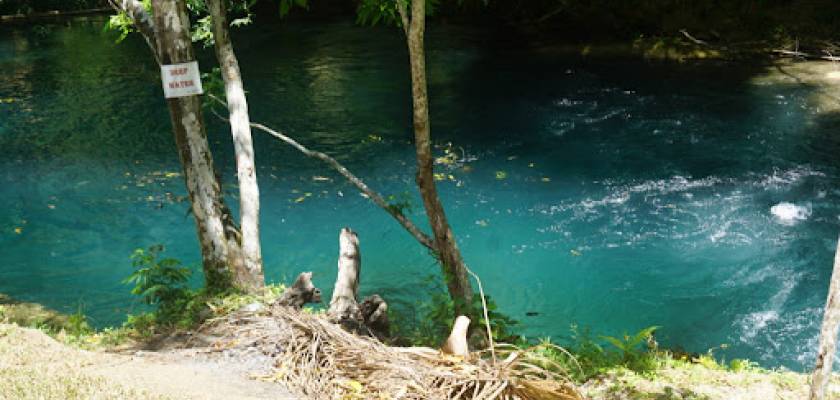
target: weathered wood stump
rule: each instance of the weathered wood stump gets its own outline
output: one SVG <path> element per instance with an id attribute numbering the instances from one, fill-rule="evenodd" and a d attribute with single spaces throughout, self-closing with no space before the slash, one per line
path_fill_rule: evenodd
<path id="1" fill-rule="evenodd" d="M 306 303 L 319 303 L 322 301 L 321 294 L 321 290 L 314 286 L 312 282 L 312 272 L 302 272 L 297 278 L 291 287 L 287 288 L 283 293 L 273 304 L 276 306 L 286 306 L 298 309 L 302 308 Z"/>
<path id="2" fill-rule="evenodd" d="M 381 338 L 387 336 L 389 328 L 387 313 L 387 303 L 378 295 L 369 296 L 363 300 L 361 305 L 358 301 L 358 289 L 360 280 L 361 264 L 361 256 L 358 235 L 346 226 L 340 231 L 339 240 L 339 256 L 337 266 L 337 275 L 328 313 L 330 320 L 341 325 L 347 330 L 363 334 L 367 334 Z"/>
<path id="3" fill-rule="evenodd" d="M 450 335 L 441 347 L 441 353 L 463 357 L 465 360 L 469 358 L 469 348 L 467 340 L 467 333 L 471 321 L 468 317 L 461 315 L 455 319 Z"/>

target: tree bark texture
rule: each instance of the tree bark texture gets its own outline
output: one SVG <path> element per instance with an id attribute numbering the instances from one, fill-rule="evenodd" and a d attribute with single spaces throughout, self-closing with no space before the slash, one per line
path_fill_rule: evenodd
<path id="1" fill-rule="evenodd" d="M 240 196 L 240 210 L 241 246 L 244 260 L 245 274 L 235 274 L 236 286 L 251 291 L 264 286 L 264 277 L 259 228 L 259 212 L 260 204 L 248 107 L 239 66 L 229 34 L 226 10 L 223 0 L 208 0 L 208 6 L 212 19 L 216 53 L 225 85 L 227 104 L 230 116 L 230 124 L 234 147 Z"/>
<path id="2" fill-rule="evenodd" d="M 297 278 L 291 287 L 287 288 L 274 304 L 280 306 L 292 307 L 298 309 L 302 308 L 306 303 L 319 303 L 322 301 L 321 294 L 321 290 L 314 286 L 312 282 L 312 272 L 302 272 Z"/>
<path id="3" fill-rule="evenodd" d="M 389 325 L 387 314 L 387 303 L 378 295 L 369 296 L 360 303 L 358 301 L 358 289 L 360 280 L 361 262 L 361 256 L 358 237 L 351 229 L 346 227 L 341 230 L 339 237 L 339 259 L 337 265 L 337 275 L 328 313 L 329 318 L 334 322 L 342 325 L 345 329 L 358 333 L 366 334 L 382 338 L 388 335 Z"/>
<path id="4" fill-rule="evenodd" d="M 827 400 L 826 395 L 832 373 L 833 362 L 838 338 L 838 327 L 840 323 L 840 239 L 838 239 L 838 246 L 835 255 L 833 267 L 820 335 L 818 351 L 811 383 L 809 400 Z"/>
<path id="5" fill-rule="evenodd" d="M 411 0 L 410 19 L 400 7 L 403 24 L 408 23 L 408 27 L 403 26 L 406 32 L 410 59 L 413 106 L 413 123 L 417 163 L 416 180 L 435 241 L 438 257 L 441 263 L 448 290 L 455 304 L 456 314 L 467 314 L 470 308 L 473 294 L 463 260 L 436 189 L 433 168 L 434 162 L 431 145 L 424 45 L 425 17 L 425 0 Z"/>
<path id="6" fill-rule="evenodd" d="M 176 144 L 181 162 L 195 220 L 200 244 L 207 287 L 211 289 L 224 289 L 236 282 L 242 280 L 241 275 L 247 271 L 244 264 L 240 244 L 241 237 L 225 205 L 207 139 L 199 96 L 167 99 Z M 183 0 L 152 0 L 153 24 L 158 53 L 157 58 L 161 64 L 171 64 L 195 61 L 190 35 L 189 21 Z"/>
<path id="7" fill-rule="evenodd" d="M 158 51 L 158 47 L 155 34 L 154 23 L 141 2 L 137 0 L 109 0 L 111 7 L 117 11 L 125 13 L 133 22 L 134 27 L 140 32 L 149 46 L 156 60 L 160 64 Z"/>
<path id="8" fill-rule="evenodd" d="M 328 313 L 332 319 L 337 320 L 355 319 L 360 320 L 360 310 L 358 306 L 357 298 L 361 267 L 361 255 L 359 249 L 359 241 L 355 232 L 345 227 L 340 231 L 339 240 L 339 256 L 337 266 L 337 275 Z"/>

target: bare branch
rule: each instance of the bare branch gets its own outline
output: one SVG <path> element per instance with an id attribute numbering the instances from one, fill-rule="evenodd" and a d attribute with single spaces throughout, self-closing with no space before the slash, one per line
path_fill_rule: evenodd
<path id="1" fill-rule="evenodd" d="M 683 34 L 687 39 L 696 44 L 705 46 L 709 46 L 708 42 L 698 39 L 691 35 L 687 30 L 683 29 L 682 28 L 679 32 Z"/>
<path id="2" fill-rule="evenodd" d="M 277 131 L 271 129 L 259 123 L 251 123 L 252 127 L 263 131 L 275 137 L 297 149 L 305 155 L 323 161 L 346 178 L 363 193 L 367 196 L 377 205 L 397 220 L 418 242 L 432 251 L 437 251 L 431 238 L 414 225 L 399 209 L 391 206 L 384 200 L 380 194 L 370 188 L 361 180 L 335 159 L 324 153 L 308 149 L 293 139 Z"/>
<path id="3" fill-rule="evenodd" d="M 290 145 L 305 155 L 309 157 L 318 159 L 326 163 L 333 169 L 349 180 L 352 184 L 381 208 L 397 220 L 419 243 L 433 252 L 438 253 L 433 240 L 423 232 L 397 208 L 389 205 L 380 194 L 369 187 L 361 180 L 335 159 L 324 153 L 311 150 L 302 145 L 293 139 L 280 132 L 267 127 L 259 123 L 250 123 L 251 127 L 258 129 L 271 135 Z M 211 94 L 207 96 L 222 104 L 226 103 Z M 228 121 L 226 118 L 213 111 L 216 116 L 223 120 Z"/>

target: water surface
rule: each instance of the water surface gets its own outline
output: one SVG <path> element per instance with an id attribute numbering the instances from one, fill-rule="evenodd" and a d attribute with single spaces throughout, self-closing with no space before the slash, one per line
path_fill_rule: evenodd
<path id="1" fill-rule="evenodd" d="M 465 162 L 439 166 L 441 193 L 465 258 L 503 310 L 522 322 L 526 335 L 567 338 L 572 322 L 601 334 L 617 335 L 652 325 L 662 326 L 659 342 L 701 352 L 724 343 L 730 347 L 715 354 L 753 359 L 768 367 L 806 368 L 812 362 L 838 228 L 838 116 L 811 101 L 814 88 L 803 84 L 755 83 L 766 67 L 725 64 L 678 65 L 609 60 L 585 60 L 532 48 L 488 30 L 433 26 L 427 38 L 433 136 L 441 157 L 448 148 Z M 200 260 L 193 222 L 182 199 L 185 193 L 156 69 L 143 42 L 134 36 L 120 45 L 101 33 L 101 24 L 76 21 L 46 29 L 3 28 L 0 40 L 0 292 L 72 313 L 81 305 L 97 325 L 117 324 L 135 306 L 121 281 L 130 271 L 129 254 L 136 248 L 163 242 L 169 255 L 194 265 Z M 251 28 L 234 36 L 249 94 L 252 119 L 280 128 L 309 146 L 332 154 L 382 193 L 411 196 L 416 221 L 424 218 L 414 187 L 407 56 L 398 31 L 386 28 L 364 28 L 340 21 Z M 254 133 L 262 204 L 262 238 L 267 279 L 286 280 L 305 270 L 314 270 L 317 285 L 332 289 L 339 228 L 349 225 L 359 232 L 364 258 L 362 293 L 382 293 L 391 303 L 409 304 L 428 294 L 424 282 L 438 269 L 425 251 L 393 221 L 334 173 L 268 137 Z M 232 208 L 237 205 L 230 133 L 213 119 L 209 133 Z M 205 50 L 199 58 L 204 71 L 212 66 L 212 51 Z"/>

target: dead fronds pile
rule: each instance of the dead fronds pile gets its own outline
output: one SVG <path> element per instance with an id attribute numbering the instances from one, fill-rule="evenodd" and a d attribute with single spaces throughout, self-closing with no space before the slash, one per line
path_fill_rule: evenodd
<path id="1" fill-rule="evenodd" d="M 388 346 L 373 338 L 355 335 L 328 321 L 326 317 L 283 307 L 274 307 L 255 312 L 239 311 L 209 322 L 202 330 L 216 338 L 210 347 L 231 357 L 257 351 L 264 357 L 269 357 L 271 366 L 254 378 L 279 382 L 309 398 L 318 399 L 543 399 L 577 400 L 583 398 L 563 372 L 534 353 L 510 347 L 497 347 L 498 362 L 483 353 L 475 353 L 467 360 L 441 354 L 438 350 L 413 347 L 405 348 Z"/>

